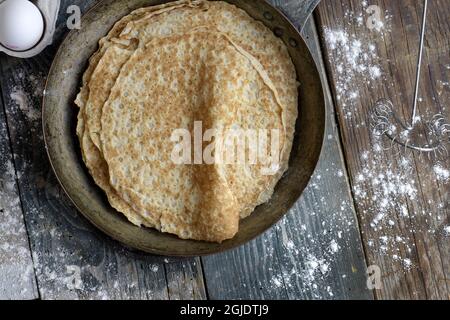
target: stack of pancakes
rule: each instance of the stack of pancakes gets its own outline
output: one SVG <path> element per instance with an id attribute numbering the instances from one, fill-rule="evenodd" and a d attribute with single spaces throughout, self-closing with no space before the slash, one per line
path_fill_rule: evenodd
<path id="1" fill-rule="evenodd" d="M 237 233 L 240 219 L 249 216 L 255 207 L 269 200 L 278 181 L 287 169 L 297 115 L 298 92 L 295 69 L 284 43 L 262 24 L 237 7 L 222 1 L 182 1 L 138 9 L 116 23 L 107 36 L 100 40 L 98 51 L 91 57 L 89 66 L 83 77 L 83 84 L 75 102 L 80 107 L 77 130 L 85 163 L 95 181 L 105 192 L 111 205 L 126 216 L 133 224 L 154 228 L 183 238 L 219 242 L 231 238 Z M 281 133 L 279 162 L 272 174 L 264 174 L 262 163 L 175 164 L 172 157 L 174 144 L 170 141 L 174 130 L 185 129 L 192 133 L 195 121 L 201 121 L 204 130 L 213 129 L 224 131 L 234 128 L 245 130 L 277 130 Z"/>

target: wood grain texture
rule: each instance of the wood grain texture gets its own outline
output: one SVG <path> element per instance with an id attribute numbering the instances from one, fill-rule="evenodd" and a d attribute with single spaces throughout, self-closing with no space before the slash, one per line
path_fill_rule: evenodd
<path id="1" fill-rule="evenodd" d="M 172 260 L 147 255 L 129 250 L 100 233 L 81 216 L 72 205 L 60 187 L 50 167 L 43 141 L 40 114 L 44 82 L 53 56 L 58 45 L 67 31 L 65 24 L 67 5 L 80 4 L 83 11 L 95 1 L 72 1 L 62 1 L 54 44 L 38 56 L 31 59 L 21 60 L 0 55 L 0 80 L 10 134 L 22 206 L 29 234 L 40 295 L 44 299 L 174 299 L 182 297 L 188 299 L 202 299 L 206 297 L 201 269 L 200 259 Z M 13 93 L 21 94 L 24 98 L 19 104 Z M 16 204 L 16 210 L 20 215 L 20 204 Z"/>
<path id="2" fill-rule="evenodd" d="M 25 225 L 22 212 L 16 180 L 16 172 L 13 164 L 7 125 L 4 116 L 4 109 L 1 97 L 0 98 L 0 300 L 9 299 L 34 299 L 38 297 L 38 293 L 36 283 L 32 258 Z"/>
<path id="3" fill-rule="evenodd" d="M 421 1 L 404 0 L 396 1 L 369 1 L 381 8 L 383 27 L 379 30 L 367 28 L 366 23 L 370 16 L 360 0 L 326 0 L 319 5 L 318 12 L 331 79 L 344 145 L 344 150 L 348 165 L 369 264 L 381 267 L 382 283 L 375 295 L 381 299 L 450 299 L 450 244 L 448 231 L 450 210 L 448 170 L 450 166 L 449 156 L 431 157 L 409 152 L 397 146 L 386 148 L 386 139 L 376 138 L 370 125 L 372 108 L 377 99 L 384 97 L 392 100 L 396 111 L 406 120 L 411 113 L 422 9 Z M 429 1 L 428 24 L 419 98 L 419 107 L 422 118 L 430 119 L 434 113 L 441 112 L 450 120 L 450 89 L 448 84 L 450 76 L 450 25 L 448 20 L 450 9 L 448 0 Z M 380 67 L 381 75 L 378 79 L 368 79 L 364 73 L 355 73 L 345 55 L 345 49 L 336 37 L 329 37 L 330 32 L 342 32 L 348 35 L 350 41 L 359 40 L 363 48 L 371 43 L 375 56 L 370 55 L 369 63 Z M 351 88 L 344 87 L 346 82 L 351 82 Z"/>
<path id="4" fill-rule="evenodd" d="M 326 79 L 323 79 L 325 84 L 328 112 L 326 140 L 318 167 L 312 180 L 301 198 L 285 218 L 276 226 L 257 239 L 235 250 L 218 255 L 202 258 L 209 297 L 213 299 L 369 299 L 374 297 L 366 285 L 366 266 L 363 253 L 354 209 L 339 142 L 339 136 L 334 124 L 333 109 L 330 92 L 326 84 Z M 324 68 L 313 19 L 309 20 L 304 30 L 304 35 L 323 74 Z M 294 12 L 296 16 L 308 16 L 300 10 L 310 7 L 304 2 L 293 1 L 273 1 L 286 13 Z M 301 27 L 305 21 L 295 20 L 296 26 Z"/>

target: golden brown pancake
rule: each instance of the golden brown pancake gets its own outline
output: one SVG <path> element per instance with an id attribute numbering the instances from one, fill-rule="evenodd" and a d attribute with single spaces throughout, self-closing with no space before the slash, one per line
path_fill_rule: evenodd
<path id="1" fill-rule="evenodd" d="M 106 193 L 112 206 L 124 214 L 132 223 L 156 228 L 185 238 L 220 242 L 233 237 L 238 230 L 239 218 L 248 216 L 256 206 L 269 200 L 276 184 L 286 170 L 292 143 L 297 112 L 298 95 L 295 70 L 284 43 L 261 23 L 254 20 L 243 11 L 225 2 L 194 1 L 180 1 L 159 6 L 139 9 L 119 21 L 105 38 L 100 41 L 100 49 L 91 59 L 83 80 L 83 85 L 76 102 L 81 107 L 77 132 L 80 138 L 84 160 L 96 182 Z M 259 130 L 276 130 L 280 132 L 281 153 L 271 175 L 263 174 L 267 164 L 253 164 L 175 165 L 171 159 L 170 133 L 177 128 L 185 128 L 191 131 L 194 121 L 202 121 L 204 129 L 214 128 L 224 130 L 232 128 Z"/>

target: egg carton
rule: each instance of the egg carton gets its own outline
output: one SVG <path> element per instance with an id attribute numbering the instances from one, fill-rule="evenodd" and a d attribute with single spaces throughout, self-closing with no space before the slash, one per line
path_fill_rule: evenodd
<path id="1" fill-rule="evenodd" d="M 46 47 L 52 43 L 53 37 L 54 32 L 60 6 L 60 0 L 36 0 L 32 2 L 39 8 L 43 16 L 44 20 L 44 33 L 40 41 L 33 47 L 25 51 L 17 51 L 11 50 L 5 47 L 0 44 L 0 52 L 4 52 L 9 55 L 20 58 L 28 58 L 36 55 L 43 51 Z M 3 1 L 5 0 L 0 0 L 0 6 Z"/>

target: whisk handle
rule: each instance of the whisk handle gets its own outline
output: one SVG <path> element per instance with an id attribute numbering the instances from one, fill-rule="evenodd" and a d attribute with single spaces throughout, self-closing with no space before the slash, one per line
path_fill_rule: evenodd
<path id="1" fill-rule="evenodd" d="M 428 6 L 428 0 L 424 0 L 424 5 L 422 18 L 422 22 L 420 38 L 419 52 L 418 56 L 417 69 L 416 79 L 414 93 L 413 108 L 411 118 L 411 127 L 413 127 L 416 122 L 417 117 L 418 98 L 420 83 L 420 79 L 421 69 L 423 54 L 424 41 L 426 28 L 427 10 Z"/>

